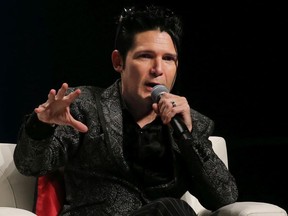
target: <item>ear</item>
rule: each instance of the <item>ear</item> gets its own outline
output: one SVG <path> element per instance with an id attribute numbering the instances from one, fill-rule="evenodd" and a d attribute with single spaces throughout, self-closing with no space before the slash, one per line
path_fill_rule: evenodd
<path id="1" fill-rule="evenodd" d="M 112 63 L 113 66 L 115 70 L 116 71 L 120 73 L 122 72 L 123 66 L 123 60 L 121 55 L 119 51 L 118 50 L 114 50 L 111 55 Z"/>

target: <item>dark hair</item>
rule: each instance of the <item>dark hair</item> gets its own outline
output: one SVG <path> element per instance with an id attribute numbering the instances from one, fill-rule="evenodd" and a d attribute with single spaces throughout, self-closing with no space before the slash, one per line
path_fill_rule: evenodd
<path id="1" fill-rule="evenodd" d="M 124 8 L 116 23 L 118 25 L 117 27 L 114 46 L 121 54 L 125 59 L 129 49 L 133 46 L 134 38 L 135 34 L 146 31 L 159 29 L 160 31 L 164 31 L 168 33 L 171 37 L 175 47 L 178 54 L 180 50 L 180 45 L 182 34 L 182 23 L 180 18 L 171 10 L 160 6 L 152 5 L 148 5 L 141 7 L 142 6 L 134 7 Z"/>

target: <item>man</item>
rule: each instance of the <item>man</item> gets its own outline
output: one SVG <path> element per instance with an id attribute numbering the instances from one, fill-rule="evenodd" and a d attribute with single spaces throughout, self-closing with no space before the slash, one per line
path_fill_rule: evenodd
<path id="1" fill-rule="evenodd" d="M 170 10 L 155 6 L 149 6 L 142 8 L 126 8 L 120 16 L 115 41 L 115 49 L 111 56 L 114 69 L 122 77 L 106 89 L 88 86 L 69 88 L 67 83 L 63 83 L 59 90 L 50 90 L 47 101 L 39 106 L 26 118 L 20 130 L 19 137 L 14 156 L 16 166 L 23 175 L 41 176 L 62 168 L 65 177 L 66 193 L 65 203 L 61 215 L 124 215 L 195 215 L 193 209 L 180 198 L 187 190 L 198 198 L 202 205 L 208 209 L 213 210 L 236 201 L 238 193 L 234 178 L 214 152 L 208 138 L 213 132 L 214 123 L 211 119 L 190 108 L 186 98 L 169 92 L 173 87 L 177 73 L 182 28 L 180 19 Z M 177 136 L 175 129 L 171 125 L 171 120 L 177 117 L 184 125 L 189 137 L 183 138 Z M 167 86 L 168 92 L 163 91 L 156 102 L 150 97 L 155 85 Z"/>

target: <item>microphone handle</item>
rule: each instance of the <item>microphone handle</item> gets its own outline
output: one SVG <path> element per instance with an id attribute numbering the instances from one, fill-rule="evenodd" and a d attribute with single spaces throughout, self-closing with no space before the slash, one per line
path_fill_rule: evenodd
<path id="1" fill-rule="evenodd" d="M 184 122 L 176 115 L 171 119 L 170 124 L 174 130 L 174 135 L 176 139 L 184 140 L 191 139 L 192 139 L 192 136 Z"/>

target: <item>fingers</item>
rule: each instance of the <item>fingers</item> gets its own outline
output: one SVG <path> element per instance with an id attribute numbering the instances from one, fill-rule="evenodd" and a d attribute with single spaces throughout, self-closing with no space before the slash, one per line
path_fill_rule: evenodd
<path id="1" fill-rule="evenodd" d="M 48 99 L 46 103 L 46 107 L 50 104 L 56 101 L 61 101 L 65 102 L 66 106 L 69 106 L 81 93 L 80 89 L 76 89 L 76 90 L 72 92 L 67 95 L 66 93 L 68 89 L 68 84 L 64 82 L 58 91 L 57 93 L 55 89 L 51 89 L 48 95 Z"/>
<path id="2" fill-rule="evenodd" d="M 76 89 L 76 90 L 72 92 L 66 96 L 65 97 L 65 98 L 69 104 L 73 102 L 81 93 L 81 90 L 80 89 Z"/>
<path id="3" fill-rule="evenodd" d="M 164 93 L 161 97 L 161 98 L 158 104 L 158 113 L 161 117 L 162 120 L 164 124 L 168 124 L 171 120 L 176 114 L 180 114 L 181 115 L 183 119 L 191 118 L 190 115 L 190 107 L 185 97 L 180 97 L 182 96 L 175 95 L 168 93 Z M 153 108 L 154 110 L 156 109 L 154 108 Z"/>
<path id="4" fill-rule="evenodd" d="M 37 113 L 41 120 L 47 123 L 61 123 L 65 124 L 65 123 L 69 122 L 69 118 L 66 117 L 70 115 L 70 111 L 69 107 L 72 102 L 79 96 L 81 92 L 80 89 L 78 89 L 68 94 L 67 95 L 68 85 L 67 83 L 63 83 L 57 93 L 55 89 L 51 89 L 49 92 L 47 101 L 36 108 L 33 110 Z"/>
<path id="5" fill-rule="evenodd" d="M 54 97 L 57 99 L 62 99 L 65 95 L 68 88 L 68 84 L 67 83 L 63 83 L 61 87 L 58 91 L 56 96 Z"/>
<path id="6" fill-rule="evenodd" d="M 70 112 L 70 104 L 79 96 L 81 92 L 80 89 L 76 89 L 76 90 L 72 92 L 67 94 L 68 87 L 68 83 L 63 83 L 57 93 L 55 89 L 51 89 L 48 95 L 48 98 L 46 102 L 40 105 L 36 108 L 34 110 L 37 114 L 39 120 L 43 122 L 51 124 L 64 125 L 68 125 L 73 127 L 77 130 L 84 133 L 88 131 L 88 127 L 84 124 L 78 120 L 74 119 Z"/>
<path id="7" fill-rule="evenodd" d="M 175 96 L 171 94 L 166 93 L 162 95 L 160 100 L 158 104 L 160 113 L 165 114 L 172 113 L 176 114 L 176 112 L 174 112 L 178 109 L 176 107 L 180 108 L 183 103 L 183 99 L 179 96 Z"/>
<path id="8" fill-rule="evenodd" d="M 72 92 L 67 95 L 66 94 L 66 93 L 68 89 L 68 85 L 67 83 L 63 83 L 61 87 L 58 91 L 55 97 L 56 100 L 65 100 L 67 104 L 68 105 L 69 105 L 81 94 L 81 90 L 80 89 L 76 89 L 76 90 Z"/>
<path id="9" fill-rule="evenodd" d="M 48 100 L 46 102 L 46 106 L 47 108 L 48 104 L 53 103 L 51 102 L 55 101 L 56 90 L 52 89 L 51 89 L 48 95 Z"/>
<path id="10" fill-rule="evenodd" d="M 78 121 L 73 118 L 71 121 L 70 127 L 71 126 L 73 127 L 80 132 L 85 133 L 88 131 L 88 127 L 84 124 L 82 122 Z"/>

